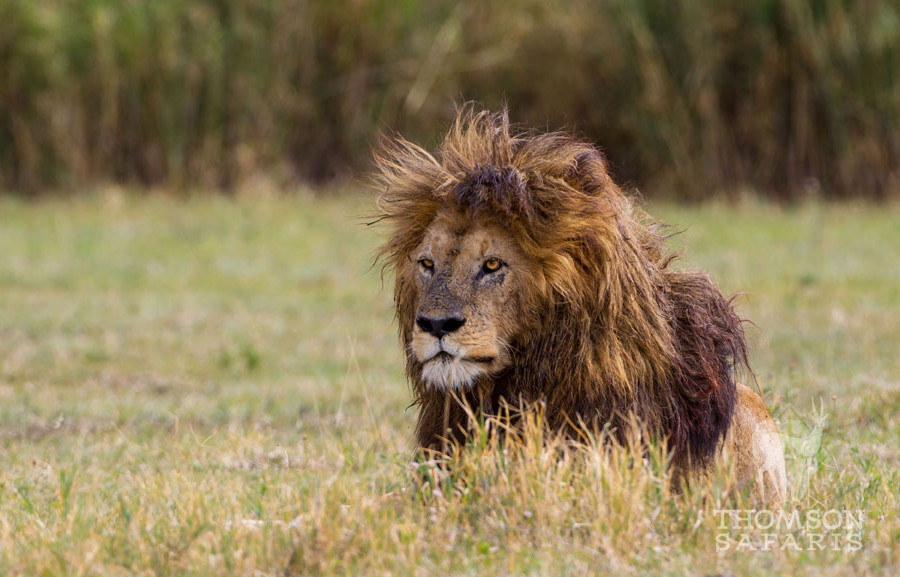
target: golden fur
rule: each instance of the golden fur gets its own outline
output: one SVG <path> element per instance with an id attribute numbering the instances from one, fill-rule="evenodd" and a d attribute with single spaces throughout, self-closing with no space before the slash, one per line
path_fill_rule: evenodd
<path id="1" fill-rule="evenodd" d="M 506 113 L 494 114 L 464 106 L 435 154 L 399 137 L 386 141 L 376 154 L 378 207 L 392 231 L 380 254 L 387 268 L 396 274 L 395 301 L 401 339 L 407 351 L 407 372 L 419 410 L 416 439 L 421 447 L 439 447 L 442 439 L 463 439 L 468 419 L 460 401 L 490 414 L 504 402 L 514 405 L 542 402 L 548 426 L 569 431 L 575 423 L 624 431 L 632 415 L 669 444 L 676 463 L 702 466 L 713 456 L 729 432 L 738 399 L 733 369 L 747 362 L 742 324 L 729 302 L 704 272 L 669 268 L 673 257 L 664 250 L 661 231 L 612 181 L 601 153 L 593 146 L 562 133 L 512 133 Z M 420 328 L 429 315 L 453 315 L 466 322 L 455 333 L 435 337 Z M 502 270 L 490 271 L 492 255 L 500 255 Z"/>

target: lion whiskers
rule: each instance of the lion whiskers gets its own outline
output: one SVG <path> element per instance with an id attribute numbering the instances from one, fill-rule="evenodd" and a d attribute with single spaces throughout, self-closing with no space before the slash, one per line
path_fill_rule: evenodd
<path id="1" fill-rule="evenodd" d="M 495 344 L 498 350 L 501 351 L 501 356 L 507 359 L 512 356 L 514 349 L 509 343 L 504 340 L 500 338 L 495 338 Z"/>

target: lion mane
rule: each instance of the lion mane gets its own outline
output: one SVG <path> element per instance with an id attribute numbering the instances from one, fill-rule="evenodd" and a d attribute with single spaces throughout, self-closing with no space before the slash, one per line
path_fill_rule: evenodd
<path id="1" fill-rule="evenodd" d="M 513 406 L 536 402 L 543 404 L 544 421 L 551 429 L 572 432 L 573 426 L 609 427 L 622 436 L 635 416 L 652 434 L 666 441 L 675 463 L 705 463 L 713 456 L 728 432 L 736 404 L 735 366 L 747 364 L 743 326 L 732 306 L 705 272 L 671 268 L 674 257 L 665 251 L 663 231 L 612 181 L 604 157 L 595 146 L 564 133 L 513 132 L 506 111 L 497 114 L 463 106 L 434 155 L 399 136 L 384 139 L 375 156 L 379 217 L 390 225 L 389 237 L 378 253 L 387 270 L 396 272 L 394 298 L 401 340 L 407 349 L 415 327 L 416 287 L 402 271 L 437 213 L 450 209 L 488 217 L 506 227 L 525 253 L 539 265 L 542 282 L 531 291 L 530 316 L 520 338 L 510 344 L 512 363 L 502 373 L 483 377 L 476 386 L 449 401 L 450 393 L 425 386 L 417 360 L 407 355 L 407 374 L 419 412 L 416 435 L 419 446 L 435 448 L 440 440 L 464 435 L 467 419 L 464 403 L 489 413 L 506 402 Z"/>

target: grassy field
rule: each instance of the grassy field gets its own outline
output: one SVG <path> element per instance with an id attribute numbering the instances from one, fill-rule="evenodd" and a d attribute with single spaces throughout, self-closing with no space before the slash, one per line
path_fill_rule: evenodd
<path id="1" fill-rule="evenodd" d="M 681 262 L 709 269 L 727 292 L 744 292 L 739 311 L 756 325 L 748 327 L 753 365 L 770 406 L 808 414 L 818 398 L 829 416 L 809 491 L 797 509 L 865 509 L 862 550 L 715 551 L 719 524 L 714 510 L 741 508 L 741 497 L 725 497 L 715 483 L 675 498 L 666 489 L 663 468 L 651 460 L 636 464 L 620 451 L 549 457 L 538 441 L 529 443 L 515 458 L 481 447 L 459 456 L 451 475 L 423 482 L 438 473 L 411 464 L 412 413 L 392 316 L 390 282 L 369 266 L 380 233 L 361 224 L 373 208 L 364 197 L 201 198 L 134 197 L 109 191 L 74 200 L 0 201 L 0 575 L 193 575 L 226 574 L 465 575 L 690 574 L 896 575 L 900 564 L 900 353 L 900 215 L 899 208 L 811 205 L 790 209 L 754 204 L 689 208 L 650 205 L 650 212 L 683 230 L 674 245 L 688 247 Z"/>

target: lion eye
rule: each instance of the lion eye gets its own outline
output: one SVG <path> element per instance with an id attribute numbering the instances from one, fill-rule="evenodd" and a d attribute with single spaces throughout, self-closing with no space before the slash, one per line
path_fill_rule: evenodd
<path id="1" fill-rule="evenodd" d="M 499 259 L 495 258 L 490 258 L 483 263 L 483 271 L 486 273 L 490 273 L 495 272 L 501 268 L 502 263 Z"/>
<path id="2" fill-rule="evenodd" d="M 426 270 L 431 271 L 433 271 L 434 267 L 434 263 L 431 259 L 423 258 L 418 261 L 421 266 Z"/>

